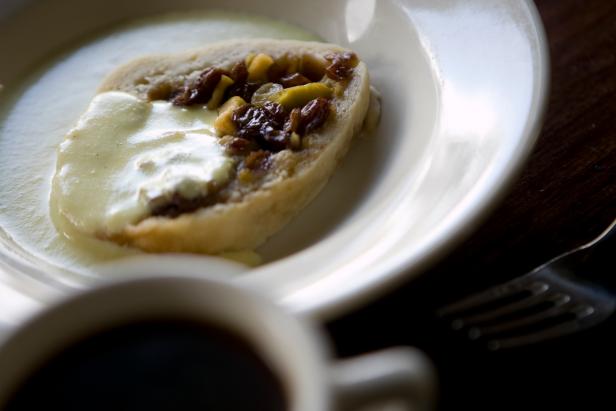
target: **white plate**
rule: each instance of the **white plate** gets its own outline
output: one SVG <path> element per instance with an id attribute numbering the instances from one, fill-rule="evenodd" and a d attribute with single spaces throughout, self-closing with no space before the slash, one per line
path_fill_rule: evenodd
<path id="1" fill-rule="evenodd" d="M 233 276 L 238 282 L 261 289 L 292 309 L 331 319 L 375 297 L 416 275 L 469 232 L 501 195 L 527 156 L 539 131 L 548 89 L 548 55 L 541 22 L 531 0 L 442 0 L 252 1 L 226 0 L 223 7 L 276 18 L 305 27 L 326 40 L 354 48 L 369 65 L 373 83 L 383 94 L 383 121 L 374 136 L 359 141 L 322 194 L 294 222 L 260 249 L 269 263 L 251 271 Z M 3 2 L 0 6 L 0 55 L 5 56 L 0 67 L 0 81 L 9 87 L 56 51 L 114 23 L 164 12 L 220 7 L 221 1 L 175 0 L 108 1 L 44 0 Z M 22 246 L 9 227 L 2 227 L 0 279 L 0 322 L 9 320 L 61 292 L 85 286 L 104 274 L 86 275 L 53 267 L 43 254 Z M 209 258 L 173 258 L 174 271 L 239 270 Z M 0 216 L 11 206 L 0 199 Z M 160 264 L 161 257 L 153 256 L 144 264 Z M 38 176 L 31 183 L 39 184 L 50 176 Z"/>

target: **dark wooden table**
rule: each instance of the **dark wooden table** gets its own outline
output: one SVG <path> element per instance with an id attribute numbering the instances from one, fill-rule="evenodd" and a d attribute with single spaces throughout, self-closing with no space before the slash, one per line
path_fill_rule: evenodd
<path id="1" fill-rule="evenodd" d="M 575 404 L 581 410 L 616 409 L 616 322 L 613 318 L 595 329 L 570 337 L 520 349 L 493 353 L 468 342 L 433 317 L 436 308 L 465 294 L 516 276 L 569 249 L 585 243 L 603 231 L 616 216 L 616 0 L 536 0 L 537 5 L 543 19 L 550 45 L 552 64 L 552 82 L 550 104 L 543 131 L 524 171 L 500 205 L 469 238 L 441 263 L 416 280 L 362 310 L 328 325 L 340 356 L 348 356 L 401 344 L 415 345 L 427 352 L 437 365 L 441 382 L 440 410 L 461 409 L 570 409 Z"/>

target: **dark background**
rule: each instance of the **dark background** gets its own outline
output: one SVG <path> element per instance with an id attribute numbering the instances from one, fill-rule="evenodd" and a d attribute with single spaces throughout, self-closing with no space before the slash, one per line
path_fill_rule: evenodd
<path id="1" fill-rule="evenodd" d="M 462 245 L 439 264 L 414 281 L 364 309 L 329 324 L 328 328 L 340 356 L 344 357 L 402 344 L 414 345 L 428 353 L 438 367 L 440 382 L 440 410 L 472 409 L 479 410 L 522 409 L 564 410 L 576 408 L 582 410 L 616 409 L 616 321 L 612 318 L 597 328 L 569 337 L 509 351 L 490 352 L 480 344 L 467 341 L 463 335 L 450 330 L 448 324 L 435 318 L 434 310 L 466 294 L 526 272 L 561 253 L 589 241 L 603 231 L 616 216 L 616 0 L 537 0 L 536 4 L 544 22 L 550 47 L 552 66 L 551 95 L 545 125 L 534 151 L 523 172 L 505 199 Z"/>

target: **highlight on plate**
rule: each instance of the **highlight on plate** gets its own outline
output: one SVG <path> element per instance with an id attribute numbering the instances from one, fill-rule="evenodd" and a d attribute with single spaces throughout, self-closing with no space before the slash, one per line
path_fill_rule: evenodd
<path id="1" fill-rule="evenodd" d="M 366 120 L 371 98 L 368 69 L 354 52 L 331 44 L 299 41 L 261 39 L 226 41 L 197 51 L 174 55 L 147 56 L 118 68 L 106 78 L 87 109 L 59 147 L 56 171 L 52 183 L 51 205 L 58 230 L 76 230 L 87 235 L 152 252 L 195 252 L 211 254 L 254 249 L 286 224 L 317 195 L 332 174 Z"/>

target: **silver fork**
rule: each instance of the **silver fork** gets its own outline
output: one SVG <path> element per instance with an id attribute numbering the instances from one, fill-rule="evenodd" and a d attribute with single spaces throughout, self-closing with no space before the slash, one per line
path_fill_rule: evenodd
<path id="1" fill-rule="evenodd" d="M 454 330 L 465 331 L 471 340 L 484 341 L 491 350 L 522 346 L 573 333 L 596 325 L 610 317 L 616 307 L 616 220 L 602 234 L 591 242 L 558 257 L 524 275 L 476 294 L 471 295 L 437 310 L 437 317 L 449 321 Z"/>

